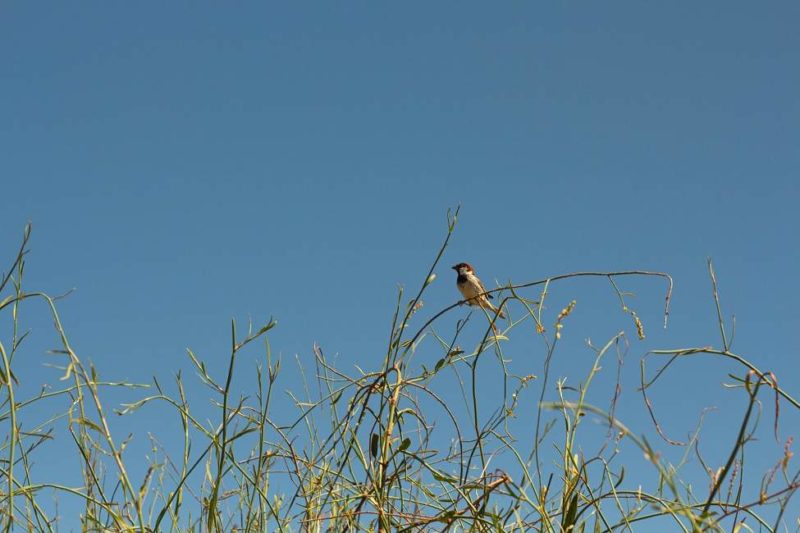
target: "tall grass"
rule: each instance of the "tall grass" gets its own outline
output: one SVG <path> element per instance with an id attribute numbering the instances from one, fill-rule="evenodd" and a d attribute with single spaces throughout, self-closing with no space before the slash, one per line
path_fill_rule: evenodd
<path id="1" fill-rule="evenodd" d="M 577 386 L 552 376 L 551 366 L 576 303 L 550 310 L 551 287 L 582 277 L 610 284 L 623 313 L 630 316 L 633 336 L 644 337 L 644 326 L 620 287 L 626 278 L 644 277 L 664 285 L 666 325 L 673 280 L 665 273 L 643 271 L 570 273 L 490 290 L 513 318 L 505 322 L 486 310 L 474 311 L 445 335 L 438 326 L 444 316 L 463 308 L 460 301 L 423 319 L 422 301 L 456 226 L 458 210 L 448 214 L 446 238 L 412 298 L 400 291 L 382 361 L 378 368 L 348 373 L 336 367 L 319 346 L 314 346 L 313 368 L 305 368 L 306 391 L 292 391 L 297 413 L 273 412 L 276 383 L 281 379 L 281 360 L 272 357 L 267 337 L 275 321 L 241 331 L 235 321 L 231 323 L 229 360 L 225 374 L 216 377 L 192 351 L 187 352 L 197 378 L 210 390 L 218 413 L 215 421 L 201 420 L 187 398 L 183 375 L 177 374 L 171 387 L 163 387 L 157 375 L 135 403 L 110 408 L 103 399 L 110 388 L 135 389 L 146 385 L 106 381 L 72 349 L 58 313 L 56 298 L 23 287 L 30 226 L 25 229 L 21 245 L 0 283 L 0 314 L 11 323 L 10 337 L 0 341 L 0 423 L 3 427 L 0 454 L 0 523 L 4 530 L 54 531 L 60 519 L 50 502 L 52 495 L 81 499 L 80 524 L 84 531 L 537 531 L 549 532 L 630 531 L 649 525 L 659 531 L 780 531 L 798 517 L 786 517 L 789 502 L 800 485 L 800 472 L 790 469 L 790 441 L 756 488 L 745 486 L 746 451 L 759 444 L 753 437 L 764 409 L 774 411 L 774 432 L 777 439 L 780 408 L 797 410 L 800 405 L 770 372 L 762 371 L 746 357 L 731 351 L 712 264 L 709 270 L 720 333 L 718 346 L 652 351 L 641 358 L 639 390 L 653 422 L 652 428 L 630 428 L 615 414 L 620 381 L 606 409 L 588 402 L 588 392 L 609 358 L 620 358 L 628 343 L 626 332 L 617 333 L 600 346 L 589 345 L 594 357 L 586 369 L 575 368 Z M 740 371 L 730 376 L 746 403 L 735 436 L 713 461 L 701 456 L 696 433 L 688 442 L 673 441 L 663 432 L 648 394 L 680 360 L 705 354 L 734 362 Z M 21 398 L 13 367 L 28 334 L 20 330 L 20 309 L 33 299 L 45 302 L 60 343 L 55 352 L 64 361 L 60 386 Z M 174 411 L 182 441 L 182 453 L 151 461 L 143 476 L 133 477 L 145 460 L 125 453 L 128 440 L 113 433 L 108 416 L 113 412 L 126 416 L 151 403 L 155 408 Z M 60 454 L 81 464 L 82 482 L 77 488 L 58 482 L 31 466 L 43 442 L 60 440 Z M 541 374 L 517 376 L 508 367 L 507 340 L 523 331 L 534 331 L 543 354 Z M 231 389 L 232 379 L 240 369 L 236 357 L 249 345 L 263 346 L 264 354 L 247 395 Z M 581 439 L 587 419 L 601 422 L 608 436 L 595 454 L 587 456 Z M 25 414 L 37 403 L 56 400 L 63 406 L 44 422 L 32 427 Z M 654 431 L 666 446 L 683 447 L 684 461 L 670 464 L 645 435 Z M 690 456 L 710 480 L 708 487 L 695 488 L 681 476 Z M 639 449 L 649 463 L 650 473 L 627 467 L 622 447 Z M 474 347 L 461 348 L 467 326 L 483 331 Z M 501 369 L 495 377 L 478 368 L 488 357 Z M 490 378 L 501 397 L 489 399 L 483 390 Z M 648 361 L 666 361 L 654 372 L 648 372 Z M 520 411 L 526 411 L 527 426 L 514 422 Z M 452 383 L 463 401 L 453 403 Z M 529 389 L 538 401 L 525 403 Z M 429 364 L 415 363 L 420 352 Z M 66 432 L 56 430 L 66 420 Z"/>

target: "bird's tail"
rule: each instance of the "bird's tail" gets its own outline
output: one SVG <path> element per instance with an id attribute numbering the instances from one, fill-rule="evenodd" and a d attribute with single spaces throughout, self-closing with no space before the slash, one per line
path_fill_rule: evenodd
<path id="1" fill-rule="evenodd" d="M 484 308 L 485 307 L 493 312 L 496 312 L 500 318 L 505 320 L 506 316 L 502 310 L 498 310 L 492 303 L 487 300 L 485 302 Z"/>

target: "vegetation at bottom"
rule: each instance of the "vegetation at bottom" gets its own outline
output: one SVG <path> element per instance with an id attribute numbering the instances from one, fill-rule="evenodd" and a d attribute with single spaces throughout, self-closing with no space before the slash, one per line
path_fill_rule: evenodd
<path id="1" fill-rule="evenodd" d="M 619 416 L 620 368 L 630 345 L 646 333 L 624 284 L 638 277 L 663 286 L 665 325 L 669 314 L 673 280 L 668 274 L 648 271 L 574 272 L 489 290 L 509 318 L 459 302 L 429 314 L 421 306 L 456 226 L 458 210 L 447 213 L 446 235 L 430 267 L 413 293 L 399 292 L 384 351 L 351 372 L 340 368 L 315 344 L 312 362 L 302 367 L 303 389 L 288 391 L 296 410 L 274 409 L 286 363 L 272 354 L 267 338 L 277 322 L 242 327 L 232 321 L 227 371 L 216 376 L 198 354 L 188 351 L 194 375 L 211 397 L 215 419 L 187 398 L 184 374 L 158 375 L 147 385 L 109 380 L 73 349 L 58 312 L 58 299 L 24 285 L 30 225 L 0 280 L 0 320 L 5 321 L 0 349 L 0 526 L 3 530 L 54 531 L 68 519 L 86 531 L 496 531 L 589 532 L 616 531 L 786 531 L 799 525 L 792 499 L 800 484 L 800 471 L 792 466 L 792 440 L 779 433 L 782 416 L 794 416 L 800 405 L 776 375 L 731 350 L 732 330 L 722 311 L 712 264 L 707 265 L 719 332 L 716 342 L 699 347 L 649 351 L 639 358 L 640 379 L 625 398 L 645 407 L 652 421 L 645 427 L 631 427 Z M 726 404 L 738 421 L 723 445 L 701 454 L 702 424 L 682 442 L 664 432 L 651 396 L 658 386 L 672 387 L 675 394 L 685 394 L 673 369 L 700 355 L 734 367 L 725 384 L 740 401 Z M 610 286 L 608 306 L 631 327 L 585 349 L 591 355 L 575 362 L 568 380 L 551 372 L 577 304 L 551 305 L 551 292 L 581 278 Z M 34 300 L 52 317 L 57 342 L 52 351 L 62 378 L 34 392 L 19 383 L 15 371 L 31 334 L 22 324 Z M 145 408 L 168 412 L 178 424 L 153 428 L 145 435 L 129 435 L 122 421 Z M 57 480 L 37 466 L 37 454 L 49 453 L 76 465 L 77 480 Z M 783 452 L 769 459 L 770 468 L 756 472 L 750 465 L 767 439 L 755 437 L 762 427 Z M 617 385 L 603 403 L 591 403 L 589 392 L 602 372 L 615 376 Z M 515 375 L 510 361 L 533 353 L 540 368 L 535 374 Z M 132 438 L 152 440 L 153 453 L 141 458 L 127 449 Z M 109 398 L 118 388 L 139 395 L 132 403 L 109 404 Z M 242 351 L 260 351 L 261 365 L 241 367 Z M 170 453 L 158 443 L 169 434 L 182 445 Z M 508 346 L 513 337 L 527 338 L 524 355 Z M 52 414 L 40 421 L 27 415 L 45 404 Z M 78 502 L 76 516 L 64 516 L 65 501 Z M 680 460 L 670 462 L 663 450 L 681 449 Z M 232 387 L 235 378 L 251 388 Z"/>

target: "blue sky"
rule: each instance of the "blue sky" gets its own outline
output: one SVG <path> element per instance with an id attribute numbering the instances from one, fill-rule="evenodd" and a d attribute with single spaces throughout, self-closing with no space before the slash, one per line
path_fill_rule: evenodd
<path id="1" fill-rule="evenodd" d="M 0 174 L 2 181 L 0 248 L 8 264 L 27 220 L 35 225 L 26 284 L 54 294 L 77 288 L 59 307 L 77 352 L 94 362 L 104 377 L 144 382 L 189 368 L 184 352 L 188 345 L 222 374 L 230 319 L 279 320 L 270 342 L 286 360 L 311 361 L 311 343 L 318 342 L 348 367 L 378 368 L 398 284 L 416 289 L 443 238 L 446 209 L 462 205 L 458 228 L 425 303 L 429 313 L 457 299 L 451 264 L 469 260 L 486 282 L 528 281 L 569 271 L 645 269 L 668 271 L 676 280 L 671 328 L 660 331 L 661 284 L 630 281 L 650 336 L 630 350 L 628 400 L 636 404 L 637 359 L 646 349 L 718 342 L 705 265 L 710 255 L 717 266 L 726 314 L 737 314 L 736 350 L 779 375 L 788 389 L 799 395 L 795 305 L 800 297 L 797 207 L 800 128 L 798 4 L 791 3 L 702 2 L 677 5 L 651 2 L 482 4 L 475 3 L 215 4 L 208 2 L 43 4 L 5 3 L 0 16 Z M 684 413 L 726 404 L 731 394 L 720 386 L 730 368 L 699 361 L 685 364 L 694 371 L 676 379 L 680 395 L 664 390 L 664 414 L 679 435 L 693 428 Z M 605 283 L 584 281 L 558 287 L 551 312 L 575 297 L 587 312 L 575 334 L 601 342 L 629 324 Z M 58 377 L 43 350 L 53 345 L 43 310 L 32 308 L 28 321 L 41 336 L 17 362 L 23 395 Z M 153 410 L 117 428 L 146 430 L 162 422 Z M 541 354 L 520 344 L 517 360 L 527 356 L 531 371 L 540 372 Z M 635 423 L 652 434 L 645 416 L 631 413 Z M 588 357 L 580 344 L 564 359 Z M 52 449 L 40 461 L 57 463 Z M 286 390 L 300 386 L 287 377 Z"/>

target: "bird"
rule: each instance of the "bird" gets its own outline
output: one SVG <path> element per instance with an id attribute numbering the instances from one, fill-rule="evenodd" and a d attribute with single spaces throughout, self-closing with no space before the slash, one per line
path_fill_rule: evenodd
<path id="1" fill-rule="evenodd" d="M 469 305 L 475 306 L 475 305 L 493 312 L 496 312 L 500 318 L 506 318 L 502 310 L 499 310 L 488 300 L 494 297 L 490 294 L 486 294 L 486 290 L 480 279 L 477 277 L 473 268 L 469 263 L 462 262 L 450 267 L 457 272 L 457 286 L 460 292 Z"/>

